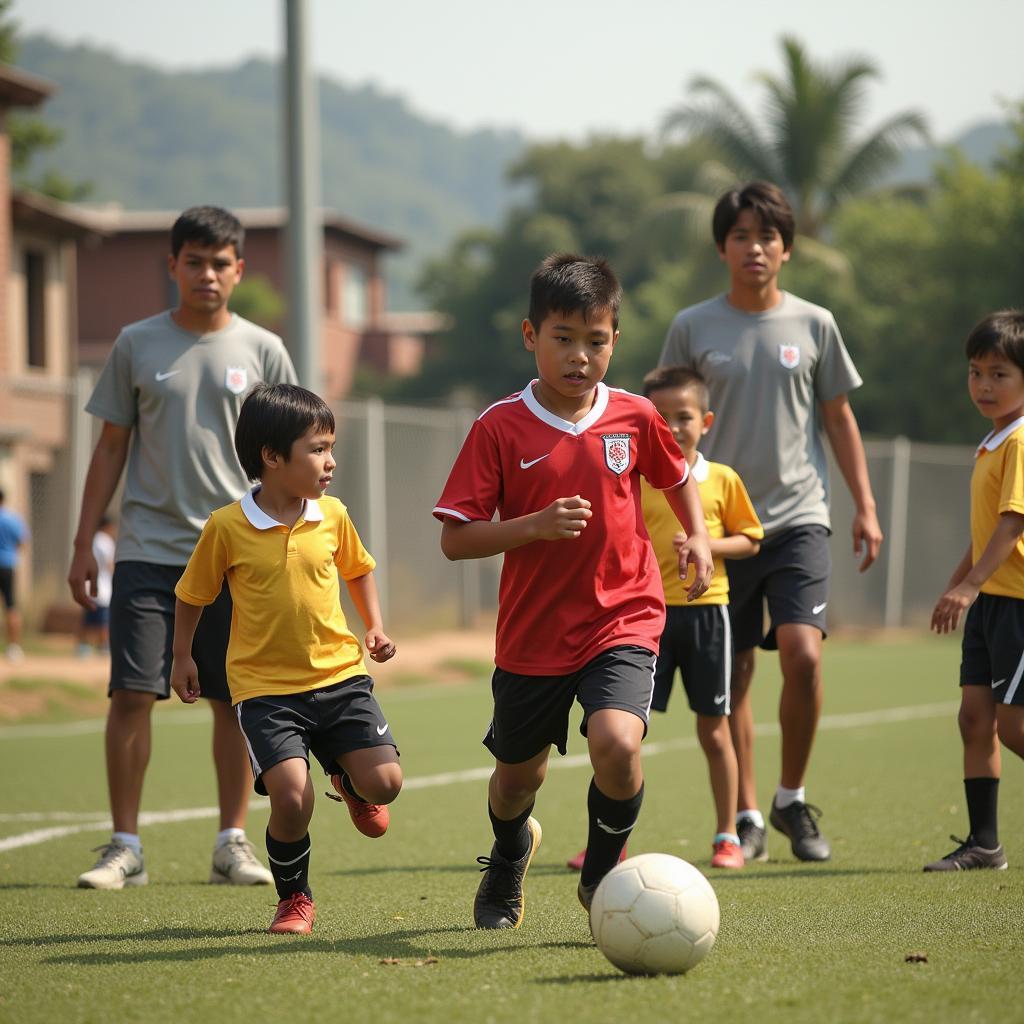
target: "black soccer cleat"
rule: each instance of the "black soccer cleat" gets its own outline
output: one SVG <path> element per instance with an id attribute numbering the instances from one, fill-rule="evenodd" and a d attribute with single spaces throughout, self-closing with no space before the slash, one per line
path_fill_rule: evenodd
<path id="1" fill-rule="evenodd" d="M 525 903 L 523 882 L 534 855 L 541 842 L 542 834 L 540 823 L 532 817 L 528 817 L 527 826 L 530 836 L 530 847 L 522 857 L 515 861 L 508 860 L 499 853 L 495 843 L 489 857 L 483 856 L 476 858 L 484 874 L 477 891 L 473 907 L 475 927 L 489 929 L 518 928 L 522 923 Z"/>
<path id="2" fill-rule="evenodd" d="M 767 836 L 765 828 L 757 826 L 750 818 L 743 818 L 738 822 L 736 829 L 745 862 L 765 862 L 769 859 L 767 849 Z"/>
<path id="3" fill-rule="evenodd" d="M 1009 866 L 1001 843 L 993 849 L 986 849 L 977 844 L 973 836 L 969 836 L 965 841 L 951 834 L 950 839 L 958 845 L 956 849 L 938 860 L 925 865 L 923 871 L 928 872 L 959 871 L 981 869 L 1005 870 Z"/>
<path id="4" fill-rule="evenodd" d="M 816 806 L 796 801 L 783 808 L 779 808 L 773 800 L 769 819 L 772 825 L 790 839 L 792 852 L 797 859 L 804 861 L 826 861 L 830 859 L 831 851 L 830 844 L 820 833 L 816 821 L 823 813 Z"/>
<path id="5" fill-rule="evenodd" d="M 578 884 L 577 891 L 577 896 L 580 903 L 584 910 L 589 914 L 590 908 L 599 883 L 587 886 L 585 886 L 581 880 Z"/>

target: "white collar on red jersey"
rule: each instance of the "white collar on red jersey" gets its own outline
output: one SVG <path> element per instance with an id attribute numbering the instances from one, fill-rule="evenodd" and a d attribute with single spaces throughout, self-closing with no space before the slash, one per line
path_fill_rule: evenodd
<path id="1" fill-rule="evenodd" d="M 1024 416 L 1020 416 L 997 433 L 993 432 L 985 437 L 976 450 L 976 456 L 982 452 L 982 450 L 993 451 L 997 449 L 1011 434 L 1024 425 Z"/>
<path id="2" fill-rule="evenodd" d="M 577 435 L 581 434 L 600 419 L 606 408 L 609 400 L 609 390 L 603 382 L 599 382 L 596 387 L 596 394 L 593 406 L 589 413 L 580 421 L 573 423 L 555 415 L 540 404 L 533 392 L 533 385 L 538 382 L 535 378 L 521 393 L 522 400 L 527 407 L 538 419 L 552 427 L 567 433 Z"/>
<path id="3" fill-rule="evenodd" d="M 699 451 L 696 454 L 696 459 L 692 467 L 690 467 L 690 472 L 698 484 L 704 483 L 707 479 L 709 474 L 709 464 Z"/>
<path id="4" fill-rule="evenodd" d="M 244 515 L 251 525 L 260 530 L 264 530 L 283 525 L 259 508 L 254 499 L 254 495 L 261 489 L 261 485 L 257 485 L 240 500 L 240 505 Z M 324 515 L 317 500 L 304 499 L 304 503 L 301 517 L 305 522 L 323 521 Z"/>

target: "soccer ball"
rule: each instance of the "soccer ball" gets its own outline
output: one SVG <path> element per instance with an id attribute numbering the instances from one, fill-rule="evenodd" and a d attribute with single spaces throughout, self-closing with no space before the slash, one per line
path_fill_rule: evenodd
<path id="1" fill-rule="evenodd" d="M 651 853 L 629 858 L 612 869 L 598 885 L 590 909 L 591 930 L 598 948 L 618 968 L 630 974 L 680 974 L 695 966 L 711 949 L 716 939 L 720 921 L 719 905 L 713 889 L 702 873 L 688 862 L 667 854 Z"/>

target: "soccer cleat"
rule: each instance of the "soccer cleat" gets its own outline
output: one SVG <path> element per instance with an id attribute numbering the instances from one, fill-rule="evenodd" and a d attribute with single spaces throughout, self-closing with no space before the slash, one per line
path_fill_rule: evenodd
<path id="1" fill-rule="evenodd" d="M 481 856 L 476 859 L 484 873 L 477 891 L 473 910 L 475 927 L 488 929 L 517 928 L 522 924 L 525 902 L 523 890 L 523 881 L 542 838 L 540 822 L 529 816 L 527 823 L 530 839 L 529 850 L 517 861 L 509 861 L 499 853 L 495 844 L 492 849 L 490 857 Z"/>
<path id="2" fill-rule="evenodd" d="M 956 849 L 938 860 L 925 865 L 923 869 L 926 872 L 959 871 L 989 868 L 987 869 L 1005 870 L 1009 866 L 1001 843 L 993 849 L 986 849 L 976 843 L 973 836 L 969 836 L 965 841 L 951 834 L 950 839 L 958 845 Z"/>
<path id="3" fill-rule="evenodd" d="M 315 906 L 313 900 L 303 892 L 298 892 L 287 898 L 280 900 L 273 920 L 268 930 L 272 934 L 311 934 L 315 917 Z"/>
<path id="4" fill-rule="evenodd" d="M 567 861 L 566 866 L 571 869 L 577 871 L 581 871 L 586 856 L 587 848 L 584 848 L 575 856 Z M 626 846 L 624 845 L 619 857 L 619 863 L 626 859 L 627 855 Z"/>
<path id="5" fill-rule="evenodd" d="M 93 868 L 78 877 L 77 884 L 80 888 L 111 890 L 118 890 L 128 886 L 141 886 L 149 883 L 141 852 L 137 853 L 119 840 L 112 838 L 109 843 L 94 849 L 101 853 Z"/>
<path id="6" fill-rule="evenodd" d="M 768 861 L 767 842 L 766 830 L 748 818 L 743 818 L 737 824 L 736 830 L 740 841 L 740 846 L 745 862 L 755 861 L 764 862 Z"/>
<path id="7" fill-rule="evenodd" d="M 711 867 L 736 869 L 744 867 L 745 859 L 741 847 L 729 840 L 724 839 L 713 843 L 713 854 L 711 860 Z"/>
<path id="8" fill-rule="evenodd" d="M 589 915 L 591 905 L 599 883 L 588 886 L 585 886 L 580 880 L 577 890 L 577 896 L 581 905 Z"/>
<path id="9" fill-rule="evenodd" d="M 772 825 L 790 839 L 792 852 L 797 859 L 804 861 L 825 861 L 830 859 L 831 851 L 829 843 L 819 832 L 816 821 L 823 813 L 816 806 L 796 801 L 783 808 L 779 808 L 773 800 L 769 819 Z"/>
<path id="10" fill-rule="evenodd" d="M 340 775 L 331 775 L 330 780 L 338 796 L 327 791 L 326 795 L 333 800 L 347 804 L 352 820 L 358 830 L 365 836 L 376 838 L 383 836 L 388 828 L 390 820 L 389 810 L 386 805 L 378 805 L 359 800 L 351 795 L 342 784 Z"/>
<path id="11" fill-rule="evenodd" d="M 215 848 L 213 855 L 209 883 L 214 884 L 253 885 L 267 885 L 273 883 L 273 877 L 270 871 L 262 865 L 256 857 L 253 845 L 246 838 L 234 838 Z"/>

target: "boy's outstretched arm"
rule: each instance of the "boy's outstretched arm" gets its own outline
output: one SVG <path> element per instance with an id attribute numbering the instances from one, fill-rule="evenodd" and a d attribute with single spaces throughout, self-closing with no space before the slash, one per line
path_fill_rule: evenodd
<path id="1" fill-rule="evenodd" d="M 362 576 L 346 581 L 347 588 L 366 629 L 364 644 L 371 658 L 378 663 L 386 662 L 395 655 L 397 647 L 384 632 L 378 593 L 372 570 Z"/>
<path id="2" fill-rule="evenodd" d="M 197 627 L 203 611 L 203 607 L 189 604 L 176 597 L 174 633 L 172 651 L 173 657 L 170 681 L 171 687 L 184 703 L 195 703 L 201 693 L 197 667 L 192 655 L 192 644 Z"/>
<path id="3" fill-rule="evenodd" d="M 856 510 L 852 525 L 854 556 L 864 555 L 859 569 L 862 573 L 876 560 L 883 538 L 867 468 L 867 461 L 859 428 L 846 394 L 821 402 L 822 420 L 837 462 L 854 501 Z"/>
<path id="4" fill-rule="evenodd" d="M 932 614 L 931 629 L 941 634 L 955 630 L 961 617 L 975 601 L 983 585 L 1008 557 L 1024 532 L 1024 513 L 1005 512 L 1000 515 L 999 521 L 978 561 L 971 566 L 972 549 L 970 545 L 951 578 L 949 587 L 939 600 Z"/>
<path id="5" fill-rule="evenodd" d="M 558 499 L 542 510 L 509 520 L 463 522 L 448 516 L 442 524 L 441 550 L 449 560 L 456 560 L 487 557 L 520 547 L 537 540 L 552 540 L 572 539 L 580 535 L 593 515 L 590 501 L 577 495 Z"/>
<path id="6" fill-rule="evenodd" d="M 677 548 L 680 578 L 685 579 L 688 574 L 688 567 L 692 564 L 695 570 L 695 578 L 687 593 L 688 600 L 694 600 L 702 595 L 710 584 L 713 573 L 713 565 L 708 536 L 698 489 L 691 476 L 684 484 L 663 492 L 667 501 L 686 533 L 686 538 Z"/>

